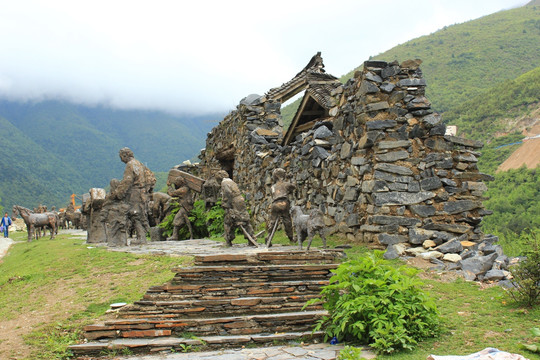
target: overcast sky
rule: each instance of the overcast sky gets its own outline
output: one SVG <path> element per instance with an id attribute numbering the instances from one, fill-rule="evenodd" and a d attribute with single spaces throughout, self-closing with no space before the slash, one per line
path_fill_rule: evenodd
<path id="1" fill-rule="evenodd" d="M 316 51 L 321 51 L 327 71 L 337 77 L 345 74 L 369 58 L 408 40 L 431 33 L 445 26 L 463 22 L 502 10 L 524 5 L 529 0 L 339 0 L 207 1 L 155 0 L 151 1 L 123 0 L 47 0 L 39 1 L 17 0 L 0 0 L 0 97 L 19 100 L 38 100 L 46 98 L 58 98 L 89 104 L 103 103 L 122 108 L 146 108 L 193 113 L 227 111 L 234 108 L 242 98 L 252 93 L 262 94 L 288 80 L 304 67 Z"/>

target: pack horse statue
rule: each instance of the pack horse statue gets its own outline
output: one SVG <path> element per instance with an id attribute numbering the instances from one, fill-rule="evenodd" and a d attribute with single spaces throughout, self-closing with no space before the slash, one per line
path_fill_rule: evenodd
<path id="1" fill-rule="evenodd" d="M 44 227 L 48 227 L 51 232 L 51 239 L 53 239 L 56 232 L 58 218 L 56 214 L 51 212 L 41 213 L 34 213 L 30 210 L 24 207 L 18 205 L 13 205 L 12 212 L 15 216 L 15 214 L 20 215 L 23 219 L 27 227 L 28 237 L 28 242 L 32 241 L 32 237 L 35 231 L 39 228 Z"/>

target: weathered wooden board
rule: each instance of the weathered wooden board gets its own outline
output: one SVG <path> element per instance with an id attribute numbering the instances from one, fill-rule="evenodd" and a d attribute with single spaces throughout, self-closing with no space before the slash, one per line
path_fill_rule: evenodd
<path id="1" fill-rule="evenodd" d="M 200 193 L 202 192 L 202 187 L 205 180 L 189 173 L 176 169 L 172 168 L 174 169 L 170 169 L 168 176 L 168 181 L 179 176 L 182 176 L 188 187 L 193 190 Z"/>

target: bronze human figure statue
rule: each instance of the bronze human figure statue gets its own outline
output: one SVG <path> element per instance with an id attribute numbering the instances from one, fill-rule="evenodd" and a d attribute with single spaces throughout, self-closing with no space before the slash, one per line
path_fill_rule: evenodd
<path id="1" fill-rule="evenodd" d="M 193 207 L 194 200 L 190 189 L 183 177 L 179 175 L 168 180 L 168 195 L 172 197 L 172 201 L 177 201 L 179 205 L 179 209 L 173 221 L 173 233 L 167 240 L 169 241 L 174 240 L 178 240 L 178 234 L 181 227 L 187 226 L 190 233 L 190 239 L 193 239 L 193 233 L 191 223 L 188 216 Z"/>
<path id="2" fill-rule="evenodd" d="M 106 195 L 100 214 L 100 220 L 103 225 L 107 244 L 110 246 L 128 246 L 127 237 L 129 226 L 129 217 L 128 215 L 130 207 L 123 199 L 118 199 L 116 193 L 117 187 L 120 182 L 117 178 L 110 181 L 110 193 Z"/>
<path id="3" fill-rule="evenodd" d="M 171 209 L 171 201 L 172 197 L 166 193 L 158 192 L 153 192 L 152 197 L 152 202 L 151 211 L 154 221 L 156 225 L 161 223 L 166 216 L 170 213 Z"/>
<path id="4" fill-rule="evenodd" d="M 115 198 L 126 201 L 124 202 L 129 205 L 129 218 L 136 234 L 136 238 L 130 242 L 133 245 L 146 243 L 146 234 L 150 228 L 148 218 L 148 204 L 150 200 L 150 195 L 153 191 L 156 179 L 152 172 L 138 160 L 134 158 L 133 152 L 129 148 L 125 147 L 119 151 L 120 160 L 126 164 L 122 180 L 118 184 L 115 193 Z"/>
<path id="5" fill-rule="evenodd" d="M 270 247 L 273 236 L 280 220 L 282 221 L 286 234 L 290 241 L 294 243 L 294 238 L 291 214 L 290 213 L 290 203 L 289 196 L 293 193 L 296 188 L 296 186 L 290 182 L 286 181 L 286 173 L 284 169 L 280 168 L 277 168 L 273 171 L 272 176 L 274 183 L 271 188 L 272 203 L 270 206 L 270 214 L 269 219 L 266 225 L 267 233 L 266 243 L 268 247 Z"/>
<path id="6" fill-rule="evenodd" d="M 257 246 L 249 215 L 247 211 L 244 199 L 236 183 L 228 177 L 228 172 L 221 170 L 216 173 L 216 182 L 221 183 L 222 197 L 222 206 L 225 210 L 224 224 L 225 238 L 227 246 L 232 246 L 232 242 L 235 238 L 235 232 L 236 228 L 240 228 L 244 232 L 244 236 L 248 239 L 248 246 Z"/>
<path id="7" fill-rule="evenodd" d="M 215 206 L 219 199 L 221 187 L 219 183 L 216 180 L 215 176 L 212 176 L 204 182 L 202 187 L 202 191 L 205 203 L 205 208 L 208 212 L 213 206 Z"/>

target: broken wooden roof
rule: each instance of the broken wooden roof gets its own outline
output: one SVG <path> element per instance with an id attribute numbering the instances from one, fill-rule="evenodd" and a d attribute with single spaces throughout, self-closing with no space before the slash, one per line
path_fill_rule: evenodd
<path id="1" fill-rule="evenodd" d="M 310 129 L 315 123 L 318 120 L 329 116 L 329 110 L 336 105 L 332 94 L 341 84 L 335 76 L 325 73 L 323 61 L 319 51 L 310 61 L 307 66 L 292 79 L 278 88 L 271 89 L 266 95 L 268 99 L 278 100 L 282 103 L 286 101 L 300 92 L 306 90 L 304 97 L 283 139 L 283 144 L 288 144 L 297 134 Z"/>
<path id="2" fill-rule="evenodd" d="M 278 100 L 283 103 L 310 86 L 325 84 L 331 82 L 339 82 L 337 78 L 325 72 L 321 52 L 318 52 L 302 70 L 294 78 L 278 87 L 269 90 L 266 95 L 267 99 Z"/>

